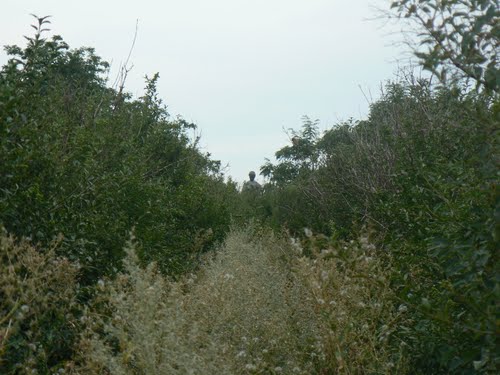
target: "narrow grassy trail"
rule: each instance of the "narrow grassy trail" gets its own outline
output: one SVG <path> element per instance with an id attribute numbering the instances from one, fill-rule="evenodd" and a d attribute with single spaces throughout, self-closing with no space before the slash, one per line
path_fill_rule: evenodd
<path id="1" fill-rule="evenodd" d="M 397 353 L 389 350 L 388 341 L 390 328 L 382 323 L 393 321 L 395 316 L 390 300 L 390 292 L 379 263 L 367 254 L 371 249 L 353 245 L 349 250 L 352 258 L 341 260 L 344 255 L 333 249 L 325 249 L 310 257 L 301 257 L 300 247 L 278 238 L 271 233 L 251 228 L 230 233 L 223 247 L 197 273 L 175 282 L 165 280 L 152 266 L 144 270 L 138 266 L 134 251 L 130 250 L 126 262 L 127 272 L 103 289 L 102 298 L 112 315 L 112 319 L 98 318 L 90 312 L 88 318 L 102 331 L 90 328 L 81 346 L 85 365 L 79 369 L 78 373 L 147 374 L 272 374 L 403 373 Z M 367 277 L 354 277 L 363 274 Z"/>

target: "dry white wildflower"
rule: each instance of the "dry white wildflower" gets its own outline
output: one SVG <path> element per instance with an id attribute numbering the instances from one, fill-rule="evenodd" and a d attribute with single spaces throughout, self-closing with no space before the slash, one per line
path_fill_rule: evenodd
<path id="1" fill-rule="evenodd" d="M 252 371 L 252 370 L 256 370 L 257 368 L 258 367 L 253 364 L 250 363 L 245 365 L 245 369 Z"/>

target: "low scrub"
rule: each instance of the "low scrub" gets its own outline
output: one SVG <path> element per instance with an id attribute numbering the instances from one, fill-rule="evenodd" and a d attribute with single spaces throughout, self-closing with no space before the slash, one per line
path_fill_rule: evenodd
<path id="1" fill-rule="evenodd" d="M 197 275 L 193 274 L 179 281 L 166 280 L 157 270 L 154 264 L 142 269 L 135 254 L 133 241 L 128 246 L 125 271 L 113 281 L 101 284 L 102 289 L 92 308 L 85 313 L 87 328 L 79 345 L 79 358 L 75 360 L 72 373 L 147 374 L 256 374 L 405 373 L 402 358 L 392 340 L 392 331 L 396 329 L 404 316 L 404 305 L 395 310 L 384 266 L 366 240 L 334 247 L 328 244 L 323 248 L 315 243 L 312 257 L 303 256 L 303 245 L 281 239 L 265 231 L 253 228 L 244 230 L 233 230 L 216 256 L 207 260 Z"/>

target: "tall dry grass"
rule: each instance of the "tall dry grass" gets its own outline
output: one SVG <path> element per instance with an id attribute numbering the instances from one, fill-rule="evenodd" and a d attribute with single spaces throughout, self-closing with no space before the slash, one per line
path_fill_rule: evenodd
<path id="1" fill-rule="evenodd" d="M 80 358 L 75 363 L 74 373 L 147 374 L 333 374 L 405 373 L 404 362 L 397 345 L 391 342 L 391 333 L 404 318 L 404 306 L 395 309 L 393 297 L 386 275 L 386 268 L 365 236 L 358 241 L 335 248 L 328 243 L 313 246 L 312 257 L 301 256 L 301 245 L 277 237 L 271 233 L 253 228 L 242 230 L 233 230 L 218 253 L 206 262 L 199 272 L 179 281 L 170 281 L 161 276 L 153 264 L 142 270 L 136 257 L 133 242 L 129 246 L 125 272 L 112 282 L 101 284 L 102 291 L 93 308 L 85 314 L 87 329 L 80 344 Z"/>
<path id="2" fill-rule="evenodd" d="M 78 311 L 82 308 L 76 298 L 78 289 L 77 278 L 79 267 L 64 258 L 56 256 L 54 251 L 59 242 L 55 240 L 50 248 L 42 250 L 36 248 L 27 241 L 17 241 L 0 227 L 0 374 L 21 374 L 52 373 L 58 370 L 61 363 L 70 359 L 73 353 L 71 349 L 74 338 L 78 336 Z"/>
<path id="3" fill-rule="evenodd" d="M 357 241 L 330 243 L 329 239 L 311 236 L 302 244 L 310 250 L 310 256 L 298 258 L 295 263 L 295 272 L 312 296 L 317 321 L 321 334 L 321 349 L 324 356 L 322 363 L 322 372 L 330 374 L 403 374 L 407 372 L 404 354 L 407 348 L 404 343 L 394 341 L 393 333 L 405 327 L 407 306 L 396 303 L 396 299 L 390 285 L 390 259 L 387 254 L 379 254 L 374 245 L 370 242 L 368 234 L 364 232 Z"/>

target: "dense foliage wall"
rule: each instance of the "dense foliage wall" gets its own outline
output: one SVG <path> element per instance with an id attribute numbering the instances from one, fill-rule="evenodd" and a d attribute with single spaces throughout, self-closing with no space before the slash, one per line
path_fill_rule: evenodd
<path id="1" fill-rule="evenodd" d="M 500 75 L 498 71 L 499 19 L 498 3 L 490 0 L 473 1 L 403 0 L 391 3 L 394 17 L 409 23 L 417 35 L 414 51 L 423 68 L 433 73 L 440 83 L 415 78 L 411 73 L 403 73 L 400 79 L 386 84 L 380 99 L 371 105 L 368 118 L 362 121 L 348 120 L 319 135 L 317 123 L 305 117 L 301 131 L 293 131 L 292 143 L 276 152 L 277 163 L 266 162 L 260 172 L 270 180 L 259 202 L 261 218 L 278 227 L 284 225 L 293 233 L 301 233 L 305 227 L 334 238 L 355 238 L 360 229 L 369 230 L 380 248 L 379 256 L 390 256 L 395 266 L 392 281 L 398 300 L 409 307 L 409 320 L 396 333 L 406 346 L 411 369 L 416 373 L 457 373 L 494 372 L 499 369 L 498 342 L 499 279 L 500 198 L 498 187 L 500 109 L 499 94 Z"/>
<path id="2" fill-rule="evenodd" d="M 35 243 L 46 244 L 61 233 L 65 236 L 59 252 L 80 262 L 86 272 L 85 279 L 93 283 L 100 275 L 112 273 L 119 268 L 123 245 L 131 229 L 135 228 L 144 260 L 157 260 L 164 271 L 175 274 L 192 266 L 199 252 L 222 237 L 229 224 L 229 214 L 223 198 L 235 191 L 233 186 L 224 184 L 218 163 L 199 151 L 196 140 L 187 134 L 196 127 L 180 118 L 170 118 L 156 91 L 157 74 L 146 80 L 145 94 L 136 100 L 121 89 L 107 88 L 104 77 L 108 64 L 100 59 L 90 47 L 71 50 L 61 38 L 44 39 L 41 31 L 48 19 L 40 17 L 35 37 L 28 38 L 27 47 L 7 46 L 10 59 L 0 73 L 0 221 L 11 234 L 30 238 Z"/>
<path id="3" fill-rule="evenodd" d="M 70 49 L 59 35 L 47 40 L 43 35 L 48 19 L 42 16 L 34 26 L 36 34 L 28 38 L 26 47 L 6 46 L 10 58 L 0 71 L 0 225 L 3 229 L 0 250 L 0 373 L 22 373 L 29 368 L 48 374 L 71 358 L 81 327 L 80 317 L 104 277 L 111 277 L 121 270 L 125 244 L 133 231 L 142 264 L 154 261 L 163 273 L 170 276 L 180 275 L 197 266 L 201 254 L 223 239 L 230 223 L 228 203 L 236 192 L 235 184 L 224 182 L 218 163 L 197 148 L 197 138 L 189 135 L 196 127 L 180 118 L 171 118 L 156 91 L 157 75 L 147 79 L 143 97 L 134 99 L 120 87 L 116 89 L 108 87 L 105 77 L 108 67 L 90 48 Z"/>
<path id="4" fill-rule="evenodd" d="M 312 122 L 306 120 L 298 142 L 277 152 L 278 163 L 265 165 L 262 172 L 271 178 L 262 201 L 270 201 L 275 210 L 268 219 L 298 232 L 307 227 L 330 236 L 353 237 L 364 224 L 378 233 L 380 242 L 396 259 L 399 268 L 393 276 L 394 287 L 399 291 L 399 298 L 412 307 L 415 320 L 407 332 L 400 332 L 402 340 L 409 344 L 416 367 L 431 371 L 441 368 L 470 368 L 472 361 L 491 361 L 498 336 L 495 319 L 498 303 L 498 217 L 499 203 L 497 171 L 498 167 L 498 104 L 491 106 L 491 98 L 473 93 L 459 95 L 444 88 L 433 89 L 426 81 L 388 83 L 382 98 L 371 106 L 369 118 L 363 121 L 340 124 L 320 136 L 309 131 Z M 310 160 L 319 161 L 313 165 Z"/>

